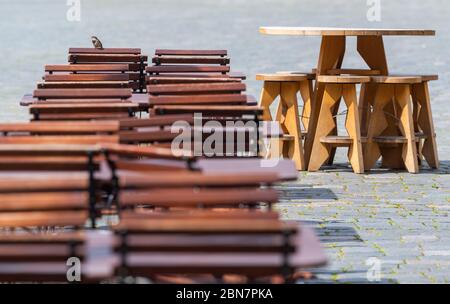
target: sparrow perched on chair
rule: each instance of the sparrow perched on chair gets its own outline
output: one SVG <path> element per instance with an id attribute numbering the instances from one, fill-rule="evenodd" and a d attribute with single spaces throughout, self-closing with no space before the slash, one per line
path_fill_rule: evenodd
<path id="1" fill-rule="evenodd" d="M 103 49 L 103 46 L 101 42 L 96 36 L 92 36 L 91 39 L 91 40 L 93 44 L 96 49 Z"/>

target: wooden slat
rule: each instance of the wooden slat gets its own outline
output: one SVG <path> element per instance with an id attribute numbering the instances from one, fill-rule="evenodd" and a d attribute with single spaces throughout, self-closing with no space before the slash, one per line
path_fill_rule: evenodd
<path id="1" fill-rule="evenodd" d="M 156 49 L 155 54 L 155 55 L 159 56 L 166 55 L 187 56 L 227 56 L 227 51 L 225 50 L 192 50 L 172 49 Z"/>
<path id="2" fill-rule="evenodd" d="M 119 102 L 117 103 L 93 103 L 71 104 L 67 104 L 63 103 L 59 104 L 47 103 L 41 103 L 30 105 L 30 113 L 34 110 L 38 110 L 41 112 L 61 111 L 71 112 L 94 111 L 106 111 L 110 112 L 115 111 L 122 111 L 128 109 L 136 109 L 140 106 L 134 103 L 124 102 Z"/>
<path id="3" fill-rule="evenodd" d="M 25 217 L 23 212 L 16 212 L 0 213 L 0 227 L 16 227 L 39 226 L 84 226 L 88 217 L 88 212 L 84 211 L 58 211 L 50 212 L 27 212 Z"/>
<path id="4" fill-rule="evenodd" d="M 74 120 L 72 121 L 78 120 L 82 121 L 83 120 L 118 120 L 130 117 L 128 113 L 122 112 L 111 112 L 104 111 L 100 112 L 76 113 L 47 113 L 39 114 L 38 120 L 34 117 L 30 120 L 35 121 L 37 120 L 42 121 L 55 121 Z"/>
<path id="5" fill-rule="evenodd" d="M 106 121 L 102 122 L 44 122 L 22 123 L 0 123 L 0 132 L 24 132 L 43 133 L 50 134 L 54 133 L 59 134 L 84 134 L 107 133 L 115 133 L 119 131 L 119 122 L 113 121 Z"/>
<path id="6" fill-rule="evenodd" d="M 11 234 L 0 234 L 0 244 L 70 244 L 68 243 L 80 244 L 85 241 L 85 234 L 82 232 L 63 232 L 65 233 L 45 234 L 17 234 L 19 233 Z"/>
<path id="7" fill-rule="evenodd" d="M 196 84 L 173 84 L 151 85 L 147 85 L 147 91 L 149 94 L 160 95 L 170 95 L 202 93 L 204 94 L 209 93 L 209 94 L 220 93 L 239 93 L 246 90 L 246 85 L 242 83 L 198 83 Z"/>
<path id="8" fill-rule="evenodd" d="M 34 173 L 18 173 L 4 172 L 0 171 L 0 192 L 15 192 L 19 191 L 23 192 L 38 191 L 48 190 L 47 191 L 55 190 L 64 191 L 62 190 L 81 189 L 87 189 L 89 184 L 87 174 L 81 173 L 62 174 L 52 173 L 45 173 L 41 172 L 36 174 Z"/>
<path id="9" fill-rule="evenodd" d="M 278 200 L 278 195 L 276 191 L 271 189 L 266 190 L 258 189 L 228 189 L 224 190 L 200 189 L 180 188 L 175 190 L 122 190 L 119 195 L 119 199 L 121 206 L 129 206 L 146 204 L 161 207 L 188 207 L 211 206 L 236 206 L 240 204 L 257 204 L 261 202 L 274 203 Z"/>
<path id="10" fill-rule="evenodd" d="M 47 74 L 42 78 L 46 81 L 55 82 L 89 81 L 93 82 L 100 81 L 129 81 L 130 77 L 128 73 L 104 73 L 88 74 L 84 73 L 82 74 Z"/>
<path id="11" fill-rule="evenodd" d="M 85 155 L 89 152 L 95 153 L 99 153 L 101 151 L 101 147 L 98 145 L 72 144 L 42 144 L 38 145 L 34 144 L 16 144 L 0 145 L 0 155 L 16 154 L 21 155 L 30 153 L 35 154 L 37 153 L 41 155 L 44 154 L 49 154 L 47 155 L 55 154 L 64 153 L 68 155 Z"/>
<path id="12" fill-rule="evenodd" d="M 146 68 L 146 71 L 150 73 L 226 73 L 230 71 L 230 68 L 227 66 L 215 66 L 193 65 L 165 65 L 163 66 L 150 66 Z"/>
<path id="13" fill-rule="evenodd" d="M 94 54 L 141 54 L 141 49 L 139 48 L 105 48 L 101 49 L 93 48 L 77 48 L 71 47 L 73 48 L 69 48 L 69 53 Z"/>
<path id="14" fill-rule="evenodd" d="M 203 57 L 193 56 L 189 57 L 185 56 L 184 57 L 180 56 L 155 56 L 152 60 L 153 63 L 158 64 L 210 64 L 227 65 L 230 63 L 230 59 L 226 57 Z"/>
<path id="15" fill-rule="evenodd" d="M 82 192 L 62 192 L 61 193 L 55 192 L 17 193 L 0 193 L 0 212 L 35 211 L 55 210 L 86 209 L 88 208 L 89 195 L 87 191 Z M 27 217 L 25 213 L 23 217 Z"/>
<path id="16" fill-rule="evenodd" d="M 68 61 L 73 64 L 97 63 L 122 63 L 131 62 L 136 63 L 145 62 L 149 59 L 147 56 L 128 54 L 88 54 L 74 53 L 69 55 Z"/>
<path id="17" fill-rule="evenodd" d="M 261 115 L 263 111 L 262 107 L 254 106 L 243 106 L 239 105 L 233 106 L 199 105 L 188 105 L 190 106 L 179 105 L 175 106 L 171 105 L 165 106 L 155 106 L 155 113 L 161 115 L 171 114 L 192 113 L 201 113 L 215 115 L 237 115 L 252 114 Z"/>
<path id="18" fill-rule="evenodd" d="M 194 120 L 193 115 L 189 114 L 181 114 L 177 115 L 173 115 L 157 116 L 151 117 L 147 119 L 133 119 L 133 118 L 121 120 L 120 123 L 120 128 L 123 129 L 142 127 L 169 126 L 178 121 L 188 122 L 189 124 L 193 124 Z"/>
<path id="19" fill-rule="evenodd" d="M 167 173 L 163 173 L 156 175 L 152 174 L 134 173 L 128 173 L 124 172 L 118 176 L 120 176 L 120 186 L 124 188 L 160 187 L 165 188 L 175 187 L 206 186 L 228 187 L 233 186 L 237 187 L 256 186 L 263 184 L 267 185 L 272 184 L 278 181 L 278 176 L 274 173 L 268 173 L 228 174 L 203 174 L 199 172 L 186 172 L 177 174 Z"/>
<path id="20" fill-rule="evenodd" d="M 249 96 L 244 94 L 215 94 L 211 95 L 207 94 L 205 95 L 179 96 L 149 96 L 149 100 L 150 106 L 163 105 L 206 105 L 208 104 L 213 105 L 228 104 L 232 105 L 247 104 L 249 101 Z"/>
<path id="21" fill-rule="evenodd" d="M 103 89 L 129 88 L 131 88 L 129 82 L 109 81 L 96 81 L 92 82 L 90 81 L 68 82 L 52 82 L 46 81 L 48 82 L 41 82 L 37 84 L 37 89 L 90 89 L 94 88 Z"/>
<path id="22" fill-rule="evenodd" d="M 293 233 L 297 232 L 297 225 L 281 222 L 277 220 L 257 219 L 252 219 L 251 221 L 243 219 L 229 220 L 231 219 L 213 219 L 209 220 L 207 219 L 199 220 L 186 218 L 188 219 L 178 219 L 168 220 L 164 219 L 160 220 L 156 219 L 151 221 L 135 219 L 125 219 L 117 226 L 116 230 L 124 230 L 129 232 L 156 233 L 188 233 L 192 234 L 199 233 L 209 234 L 220 233 L 255 233 L 259 234 L 270 233 L 277 233 L 285 231 L 289 231 Z"/>
<path id="23" fill-rule="evenodd" d="M 126 99 L 131 97 L 132 93 L 131 89 L 125 89 L 127 88 L 123 89 L 39 89 L 34 91 L 33 96 L 37 98 L 44 99 L 72 98 L 117 98 Z"/>
<path id="24" fill-rule="evenodd" d="M 147 75 L 146 80 L 147 84 L 171 84 L 194 83 L 213 83 L 222 82 L 220 83 L 227 82 L 238 82 L 241 80 L 237 78 L 223 77 L 166 77 L 166 75 L 162 76 L 156 75 L 148 76 Z"/>
<path id="25" fill-rule="evenodd" d="M 12 144 L 16 145 L 27 144 L 59 144 L 63 145 L 68 144 L 78 144 L 89 145 L 103 143 L 118 143 L 119 139 L 118 135 L 93 135 L 89 136 L 65 135 L 60 136 L 14 136 L 0 137 L 0 144 Z"/>
<path id="26" fill-rule="evenodd" d="M 211 210 L 209 209 L 185 209 L 183 210 L 173 210 L 170 212 L 147 212 L 125 211 L 121 212 L 121 219 L 126 221 L 159 219 L 164 220 L 168 219 L 173 220 L 184 220 L 189 219 L 193 220 L 214 219 L 218 219 L 241 220 L 246 219 L 275 220 L 279 219 L 279 213 L 274 211 L 267 211 L 261 212 L 256 210 L 246 209 Z"/>
<path id="27" fill-rule="evenodd" d="M 165 148 L 160 148 L 148 146 L 123 145 L 121 144 L 103 144 L 102 147 L 106 149 L 109 153 L 114 154 L 121 156 L 138 157 L 144 157 L 168 159 L 186 159 L 193 158 L 186 155 L 182 157 L 176 157 L 171 149 Z"/>
<path id="28" fill-rule="evenodd" d="M 125 72 L 130 70 L 130 64 L 68 64 L 64 65 L 45 65 L 45 72 Z"/>

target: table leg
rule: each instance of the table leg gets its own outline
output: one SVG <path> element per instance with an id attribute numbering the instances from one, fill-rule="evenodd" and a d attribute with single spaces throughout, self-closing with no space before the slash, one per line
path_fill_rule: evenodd
<path id="1" fill-rule="evenodd" d="M 317 70 L 317 75 L 326 74 L 327 71 L 336 67 L 342 60 L 345 53 L 346 44 L 346 40 L 345 36 L 323 36 L 321 46 Z M 308 131 L 305 142 L 305 160 L 307 167 L 309 163 L 317 125 L 319 115 L 324 92 L 325 85 L 321 84 L 316 81 L 311 107 L 311 114 L 309 122 Z"/>
<path id="2" fill-rule="evenodd" d="M 333 118 L 335 122 L 336 126 L 334 130 L 332 131 L 330 135 L 334 135 L 336 136 L 338 135 L 337 122 L 337 115 L 339 111 L 340 101 L 340 99 L 335 106 L 333 110 Z M 333 165 L 337 147 L 331 147 L 330 156 L 328 160 L 327 161 L 327 165 L 331 166 Z M 333 68 L 336 69 L 340 69 L 342 66 L 345 54 L 343 52 Z"/>

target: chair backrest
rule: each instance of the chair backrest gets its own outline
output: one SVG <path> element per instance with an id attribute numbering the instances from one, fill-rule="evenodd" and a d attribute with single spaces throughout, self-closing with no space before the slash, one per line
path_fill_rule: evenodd
<path id="1" fill-rule="evenodd" d="M 269 186 L 278 180 L 277 175 L 268 173 L 256 174 L 227 174 L 205 175 L 200 172 L 180 172 L 176 174 L 170 173 L 160 173 L 156 176 L 151 173 L 138 173 L 126 170 L 116 170 L 118 182 L 116 202 L 120 209 L 146 205 L 158 208 L 204 208 L 219 207 L 233 208 L 244 206 L 257 206 L 262 203 L 267 203 L 270 207 L 277 202 L 278 195 L 275 190 L 267 188 L 261 188 L 261 186 Z"/>
<path id="2" fill-rule="evenodd" d="M 122 262 L 118 269 L 125 275 L 140 275 L 146 277 L 162 273 L 213 274 L 213 275 L 234 274 L 253 276 L 267 276 L 277 274 L 288 276 L 292 273 L 290 258 L 297 250 L 294 240 L 298 228 L 294 225 L 283 223 L 279 221 L 276 214 L 244 211 L 218 212 L 211 211 L 202 213 L 193 212 L 181 214 L 174 213 L 137 215 L 133 214 L 123 214 L 121 223 L 115 230 L 119 240 L 116 251 Z"/>
<path id="3" fill-rule="evenodd" d="M 43 76 L 44 82 L 58 82 L 62 81 L 67 82 L 71 82 L 88 81 L 97 83 L 99 81 L 128 81 L 128 87 L 135 91 L 140 90 L 145 88 L 145 80 L 144 69 L 139 63 L 89 63 L 87 64 L 77 64 L 55 65 L 46 65 L 45 70 L 46 74 Z M 60 83 L 59 86 L 63 86 Z"/>
<path id="4" fill-rule="evenodd" d="M 146 71 L 151 75 L 160 75 L 170 77 L 186 77 L 191 78 L 210 77 L 215 78 L 219 77 L 224 78 L 235 78 L 239 80 L 245 79 L 244 75 L 237 75 L 230 73 L 230 68 L 229 66 L 230 60 L 227 56 L 227 50 L 169 50 L 157 49 L 152 60 L 154 66 L 147 67 Z"/>
<path id="5" fill-rule="evenodd" d="M 124 144 L 150 144 L 158 147 L 173 148 L 172 143 L 178 144 L 177 149 L 182 149 L 189 153 L 198 152 L 198 147 L 202 147 L 201 155 L 209 155 L 207 150 L 203 149 L 205 142 L 211 139 L 212 136 L 221 136 L 221 140 L 217 137 L 213 146 L 216 157 L 234 157 L 238 155 L 244 156 L 245 153 L 250 151 L 251 143 L 257 140 L 255 134 L 259 128 L 253 124 L 247 125 L 243 122 L 240 124 L 229 121 L 224 121 L 214 120 L 214 122 L 208 121 L 207 119 L 197 120 L 193 114 L 170 114 L 168 115 L 158 115 L 145 119 L 127 119 L 121 120 L 120 142 Z M 210 123 L 214 123 L 214 126 L 209 126 Z"/>
<path id="6" fill-rule="evenodd" d="M 70 48 L 68 60 L 72 65 L 97 64 L 109 64 L 124 63 L 130 65 L 127 73 L 130 77 L 130 85 L 135 91 L 140 89 L 141 93 L 145 87 L 145 69 L 147 65 L 148 56 L 141 54 L 141 49 L 137 48 L 106 48 L 102 49 L 88 48 Z"/>
<path id="7" fill-rule="evenodd" d="M 97 216 L 95 209 L 95 190 L 90 183 L 90 178 L 88 173 L 58 173 L 52 172 L 48 173 L 38 172 L 8 172 L 0 171 L 0 184 L 0 228 L 34 227 L 65 227 L 69 226 L 79 228 L 84 227 L 90 217 L 94 223 Z"/>
<path id="8" fill-rule="evenodd" d="M 132 90 L 127 88 L 123 89 L 111 88 L 94 88 L 71 89 L 65 88 L 63 89 L 38 89 L 34 91 L 32 99 L 23 104 L 29 105 L 29 110 L 33 120 L 112 120 L 134 116 L 140 109 L 139 104 L 129 101 L 132 96 Z"/>
<path id="9" fill-rule="evenodd" d="M 83 232 L 38 233 L 34 234 L 26 233 L 0 234 L 0 280 L 3 282 L 29 282 L 33 283 L 40 282 L 47 283 L 52 282 L 69 283 L 67 276 L 68 270 L 74 265 L 68 264 L 69 258 L 78 258 L 82 264 L 81 279 L 82 283 L 95 282 L 99 282 L 112 276 L 113 265 L 104 257 L 110 255 L 108 252 L 99 254 L 97 248 L 101 247 L 107 250 L 112 245 L 108 243 L 108 238 L 113 239 L 107 234 L 95 231 Z"/>
<path id="10" fill-rule="evenodd" d="M 52 170 L 75 171 L 85 171 L 89 169 L 94 170 L 99 167 L 102 159 L 101 154 L 101 144 L 112 143 L 118 143 L 119 122 L 45 122 L 0 124 L 0 172 L 13 170 L 18 171 Z"/>

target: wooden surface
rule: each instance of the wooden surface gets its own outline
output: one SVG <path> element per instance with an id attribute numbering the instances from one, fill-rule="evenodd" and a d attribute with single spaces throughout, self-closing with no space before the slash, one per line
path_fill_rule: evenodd
<path id="1" fill-rule="evenodd" d="M 343 28 L 321 27 L 280 27 L 262 26 L 259 30 L 261 34 L 274 35 L 285 35 L 308 36 L 434 36 L 436 31 L 424 29 L 381 29 L 359 28 Z"/>
<path id="2" fill-rule="evenodd" d="M 256 80 L 265 81 L 276 81 L 280 82 L 284 81 L 288 82 L 290 81 L 292 82 L 310 80 L 308 79 L 314 79 L 307 74 L 290 74 L 276 73 L 274 74 L 257 74 L 256 76 Z"/>

